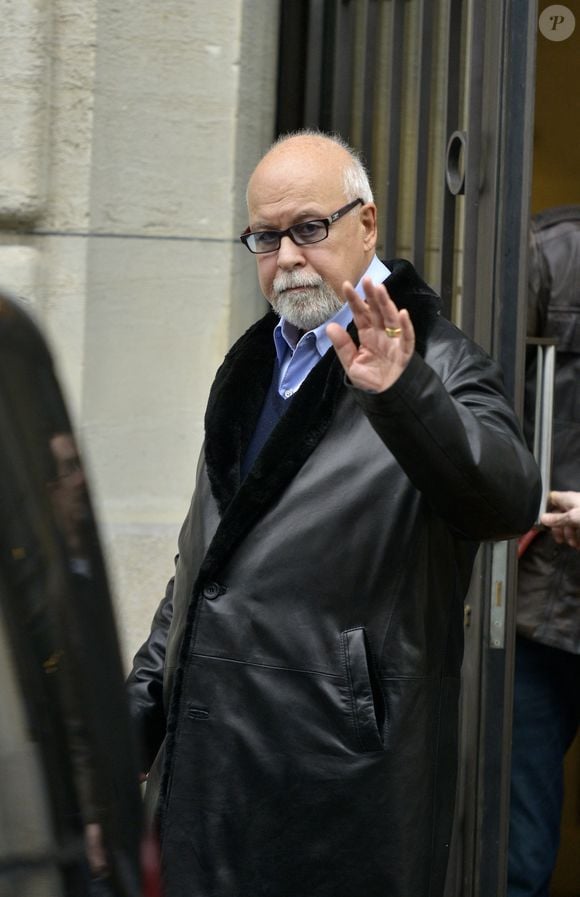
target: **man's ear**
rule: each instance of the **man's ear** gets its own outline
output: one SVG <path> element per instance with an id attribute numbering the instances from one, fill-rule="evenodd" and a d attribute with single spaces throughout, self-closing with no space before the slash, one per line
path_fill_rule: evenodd
<path id="1" fill-rule="evenodd" d="M 361 224 L 364 230 L 363 243 L 365 251 L 370 250 L 374 251 L 377 240 L 376 206 L 372 202 L 364 205 L 361 210 L 360 215 Z"/>

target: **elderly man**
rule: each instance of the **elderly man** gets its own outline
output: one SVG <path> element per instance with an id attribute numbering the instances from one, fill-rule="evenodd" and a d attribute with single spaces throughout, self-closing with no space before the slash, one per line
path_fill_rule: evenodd
<path id="1" fill-rule="evenodd" d="M 260 287 L 273 308 L 234 345 L 218 372 L 209 399 L 195 494 L 180 536 L 178 566 L 129 679 L 131 702 L 151 767 L 147 794 L 160 825 L 167 897 L 438 897 L 443 891 L 454 799 L 463 602 L 479 540 L 511 538 L 531 526 L 539 499 L 539 477 L 503 391 L 497 364 L 439 314 L 439 299 L 405 260 L 383 263 L 375 257 L 376 210 L 365 171 L 355 154 L 337 139 L 307 131 L 279 140 L 256 166 L 248 186 L 249 225 L 241 239 L 256 258 Z"/>

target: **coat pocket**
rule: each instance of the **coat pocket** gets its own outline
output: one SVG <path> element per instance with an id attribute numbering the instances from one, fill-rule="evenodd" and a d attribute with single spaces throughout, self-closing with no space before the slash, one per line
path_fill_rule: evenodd
<path id="1" fill-rule="evenodd" d="M 378 678 L 375 673 L 366 635 L 363 626 L 343 631 L 340 636 L 350 700 L 352 720 L 359 744 L 363 751 L 376 751 L 384 749 L 382 733 L 385 720 L 385 704 Z"/>

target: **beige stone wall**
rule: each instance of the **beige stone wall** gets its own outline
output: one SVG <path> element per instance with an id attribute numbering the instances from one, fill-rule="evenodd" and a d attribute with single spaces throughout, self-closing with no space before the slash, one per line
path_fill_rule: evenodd
<path id="1" fill-rule="evenodd" d="M 245 222 L 244 196 L 246 177 L 273 134 L 278 12 L 277 0 L 164 0 L 17 0 L 0 0 L 3 27 L 0 33 L 0 120 L 0 284 L 29 299 L 51 341 L 90 472 L 127 659 L 146 635 L 151 616 L 171 572 L 178 529 L 188 506 L 202 434 L 205 401 L 214 372 L 231 342 L 264 308 L 256 285 L 253 261 L 236 239 Z"/>

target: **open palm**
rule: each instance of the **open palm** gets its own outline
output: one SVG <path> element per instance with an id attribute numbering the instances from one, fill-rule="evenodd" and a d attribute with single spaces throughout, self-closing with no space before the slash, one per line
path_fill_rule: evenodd
<path id="1" fill-rule="evenodd" d="M 365 278 L 362 283 L 367 302 L 361 299 L 348 281 L 343 284 L 343 293 L 351 308 L 360 343 L 356 345 L 344 328 L 337 324 L 328 324 L 327 332 L 348 377 L 353 385 L 361 389 L 381 392 L 393 385 L 407 365 L 414 351 L 415 343 L 414 330 L 407 311 L 397 309 L 383 284 L 374 285 L 370 278 Z"/>

